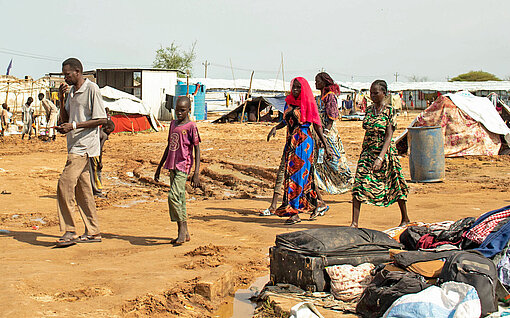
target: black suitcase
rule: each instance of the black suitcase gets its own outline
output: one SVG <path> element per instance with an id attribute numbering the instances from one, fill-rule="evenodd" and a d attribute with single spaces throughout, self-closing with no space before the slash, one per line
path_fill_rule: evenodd
<path id="1" fill-rule="evenodd" d="M 342 226 L 338 227 L 315 229 L 282 234 L 276 236 L 276 246 L 270 249 L 270 279 L 272 284 L 283 283 L 292 284 L 308 291 L 330 291 L 330 280 L 325 270 L 326 266 L 349 264 L 354 266 L 368 262 L 376 265 L 391 261 L 389 255 L 389 249 L 401 249 L 403 245 L 382 232 L 369 229 L 361 229 Z"/>

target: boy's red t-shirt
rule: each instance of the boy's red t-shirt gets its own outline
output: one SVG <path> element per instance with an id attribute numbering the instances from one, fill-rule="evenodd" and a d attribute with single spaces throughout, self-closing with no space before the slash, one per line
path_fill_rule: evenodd
<path id="1" fill-rule="evenodd" d="M 168 153 L 164 167 L 167 169 L 175 169 L 189 174 L 193 163 L 193 147 L 201 142 L 197 127 L 195 122 L 190 122 L 180 126 L 177 126 L 175 120 L 171 122 L 168 137 Z"/>

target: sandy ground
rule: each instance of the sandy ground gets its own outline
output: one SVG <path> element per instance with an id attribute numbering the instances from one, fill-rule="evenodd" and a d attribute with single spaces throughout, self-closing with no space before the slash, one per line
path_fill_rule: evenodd
<path id="1" fill-rule="evenodd" d="M 191 242 L 175 248 L 169 241 L 176 236 L 176 226 L 169 221 L 165 184 L 155 184 L 151 178 L 165 146 L 167 132 L 113 135 L 105 145 L 103 177 L 108 199 L 97 201 L 104 241 L 98 244 L 81 244 L 63 249 L 51 248 L 60 234 L 56 209 L 56 183 L 66 161 L 65 138 L 61 136 L 53 143 L 43 143 L 39 140 L 21 141 L 18 135 L 0 140 L 0 192 L 4 190 L 11 194 L 0 194 L 0 263 L 3 291 L 0 295 L 0 315 L 7 317 L 58 317 L 167 316 L 198 317 L 211 316 L 222 300 L 208 301 L 193 292 L 194 282 L 208 277 L 212 270 L 223 264 L 231 265 L 235 270 L 236 287 L 244 287 L 258 277 L 268 274 L 268 247 L 273 245 L 276 234 L 297 230 L 349 224 L 351 215 L 350 194 L 324 196 L 331 209 L 327 215 L 312 222 L 305 221 L 291 227 L 283 225 L 284 218 L 257 216 L 258 212 L 268 206 L 272 191 L 272 185 L 284 142 L 284 130 L 279 131 L 277 137 L 269 142 L 264 140 L 271 126 L 264 124 L 222 124 L 198 123 L 201 136 L 203 189 L 189 190 L 187 206 L 190 218 Z M 510 204 L 508 192 L 510 176 L 510 157 L 472 157 L 446 159 L 446 179 L 444 183 L 424 184 L 410 183 L 408 210 L 412 220 L 428 222 L 457 219 L 468 216 L 479 216 L 484 212 Z M 382 230 L 399 224 L 398 205 L 387 208 L 362 206 L 360 226 Z M 360 122 L 340 122 L 340 129 L 350 165 L 355 166 L 364 134 Z M 398 135 L 413 118 L 400 116 Z M 409 180 L 408 157 L 402 157 L 401 162 Z"/>

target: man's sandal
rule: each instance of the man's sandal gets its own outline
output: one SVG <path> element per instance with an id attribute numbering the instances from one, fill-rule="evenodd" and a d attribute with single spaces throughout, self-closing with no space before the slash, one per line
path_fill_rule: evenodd
<path id="1" fill-rule="evenodd" d="M 100 235 L 99 234 L 95 235 L 91 235 L 83 234 L 78 238 L 76 242 L 79 243 L 89 243 L 102 242 L 102 239 Z"/>
<path id="2" fill-rule="evenodd" d="M 56 247 L 65 247 L 70 246 L 76 244 L 76 243 L 79 238 L 76 234 L 76 232 L 72 232 L 68 231 L 60 238 L 55 242 Z"/>

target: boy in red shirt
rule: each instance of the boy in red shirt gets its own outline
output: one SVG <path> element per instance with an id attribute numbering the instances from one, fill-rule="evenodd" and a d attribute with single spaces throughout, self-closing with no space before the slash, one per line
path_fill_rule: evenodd
<path id="1" fill-rule="evenodd" d="M 200 158 L 200 147 L 199 149 L 200 138 L 196 124 L 189 119 L 189 113 L 191 106 L 190 98 L 182 96 L 177 99 L 175 108 L 176 120 L 171 121 L 169 132 L 168 143 L 154 176 L 155 181 L 159 181 L 161 167 L 163 166 L 170 171 L 170 189 L 168 195 L 169 210 L 172 223 L 177 221 L 178 229 L 178 237 L 172 243 L 179 245 L 190 240 L 187 224 L 186 201 L 186 191 L 185 187 L 186 181 L 193 165 L 193 148 L 195 153 L 195 164 L 194 173 L 191 179 L 191 185 L 196 188 L 200 186 L 199 174 Z"/>

